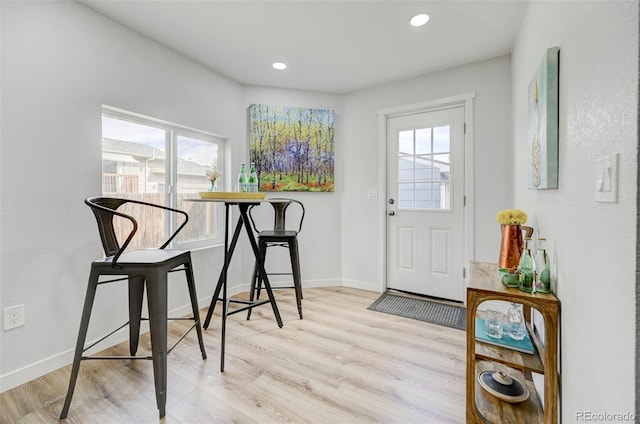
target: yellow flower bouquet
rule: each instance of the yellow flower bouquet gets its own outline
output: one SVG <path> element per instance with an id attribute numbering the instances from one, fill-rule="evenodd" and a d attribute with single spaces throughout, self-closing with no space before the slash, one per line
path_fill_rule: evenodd
<path id="1" fill-rule="evenodd" d="M 502 225 L 521 225 L 525 224 L 528 218 L 527 214 L 523 211 L 519 209 L 506 209 L 499 212 L 496 217 L 497 222 Z"/>

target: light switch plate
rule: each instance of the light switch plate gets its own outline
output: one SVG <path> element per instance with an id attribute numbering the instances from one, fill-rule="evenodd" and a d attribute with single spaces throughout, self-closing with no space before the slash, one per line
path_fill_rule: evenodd
<path id="1" fill-rule="evenodd" d="M 595 167 L 595 200 L 599 202 L 617 203 L 618 180 L 618 154 L 612 154 L 596 160 Z"/>

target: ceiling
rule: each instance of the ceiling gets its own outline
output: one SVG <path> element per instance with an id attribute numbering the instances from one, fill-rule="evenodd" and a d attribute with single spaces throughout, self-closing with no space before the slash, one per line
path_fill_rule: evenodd
<path id="1" fill-rule="evenodd" d="M 525 0 L 470 0 L 411 1 L 397 0 L 327 0 L 323 1 L 305 0 L 197 0 L 79 0 L 84 4 L 161 43 L 233 80 L 243 84 L 318 91 L 332 93 L 347 93 L 510 53 L 516 38 L 526 4 Z M 419 12 L 428 12 L 432 18 L 428 24 L 419 28 L 410 27 L 408 20 Z M 289 67 L 283 71 L 276 71 L 270 65 L 276 61 L 285 62 Z"/>

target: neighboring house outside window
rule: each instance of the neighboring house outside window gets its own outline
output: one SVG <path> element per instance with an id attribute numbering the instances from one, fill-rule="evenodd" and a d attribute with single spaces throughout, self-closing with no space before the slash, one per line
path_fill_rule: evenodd
<path id="1" fill-rule="evenodd" d="M 183 248 L 205 247 L 221 244 L 219 207 L 214 203 L 184 202 L 187 198 L 197 198 L 199 192 L 210 190 L 211 182 L 208 177 L 214 169 L 222 175 L 224 153 L 224 139 L 209 133 L 104 106 L 102 118 L 102 191 L 104 196 L 128 198 L 169 206 L 186 211 L 189 215 L 189 222 L 174 242 L 175 246 Z M 155 215 L 136 217 L 139 223 L 137 242 L 132 248 L 157 247 L 181 223 L 165 222 L 162 212 Z M 123 234 L 128 233 L 128 228 L 121 228 Z M 131 207 L 127 212 L 134 213 L 135 209 Z"/>

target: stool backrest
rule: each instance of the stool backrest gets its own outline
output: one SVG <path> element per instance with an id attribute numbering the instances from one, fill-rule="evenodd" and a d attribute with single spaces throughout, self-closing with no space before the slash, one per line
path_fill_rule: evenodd
<path id="1" fill-rule="evenodd" d="M 286 220 L 287 216 L 287 211 L 292 205 L 298 208 L 298 213 L 294 215 L 290 214 L 290 218 L 293 215 L 297 221 L 294 225 L 296 233 L 300 233 L 305 214 L 305 209 L 303 204 L 299 200 L 284 198 L 271 198 L 262 203 L 269 203 L 273 207 L 274 219 L 273 230 L 278 231 L 283 231 L 287 230 Z M 255 223 L 253 214 L 254 212 L 254 205 L 249 208 L 250 220 L 255 232 L 261 231 Z"/>
<path id="2" fill-rule="evenodd" d="M 151 203 L 130 199 L 103 197 L 93 197 L 85 199 L 85 202 L 91 209 L 96 219 L 101 240 L 106 257 L 114 256 L 112 264 L 115 268 L 118 259 L 130 243 L 137 231 L 138 227 L 138 223 L 133 216 L 117 211 L 120 207 L 128 203 L 140 205 L 144 207 L 156 208 L 182 215 L 185 219 L 182 223 L 164 243 L 158 249 L 163 249 L 171 243 L 171 242 L 188 222 L 188 216 L 186 212 L 179 210 Z M 122 246 L 118 240 L 116 228 L 114 224 L 115 217 L 119 217 L 129 221 L 132 227 Z"/>

